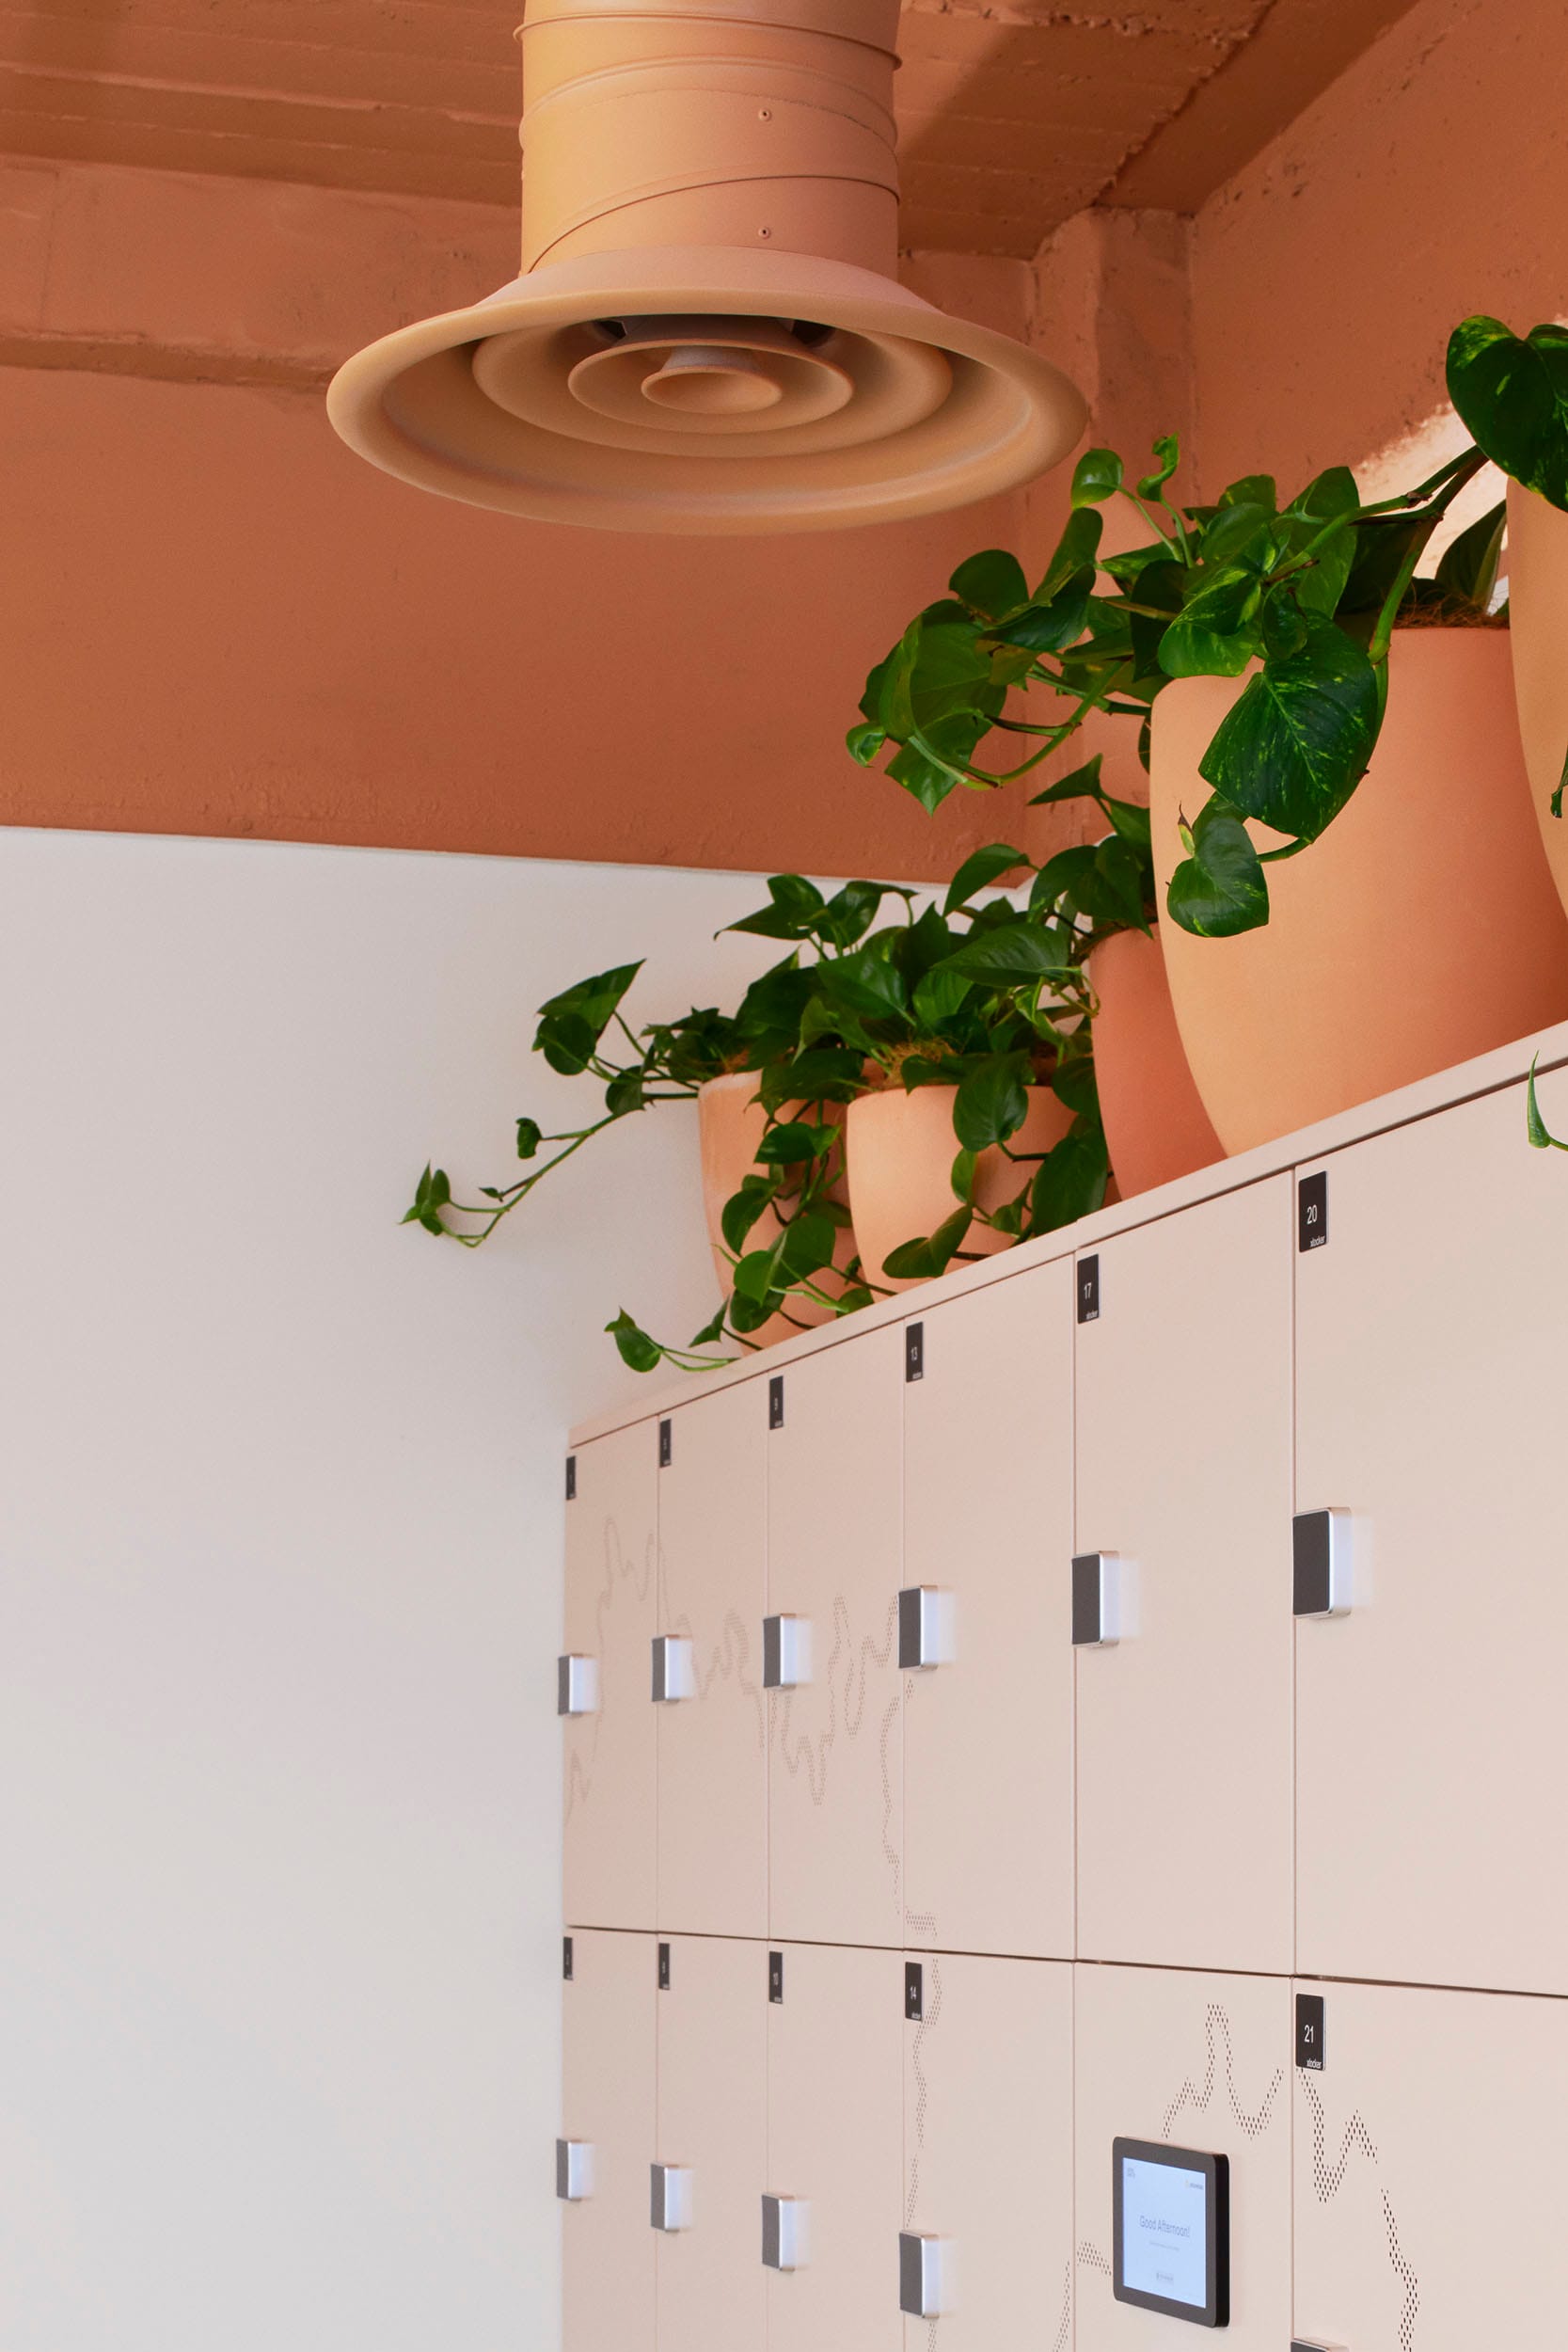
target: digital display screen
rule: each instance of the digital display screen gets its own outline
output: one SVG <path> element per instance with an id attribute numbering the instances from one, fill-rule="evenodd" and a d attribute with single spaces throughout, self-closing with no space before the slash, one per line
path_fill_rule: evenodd
<path id="1" fill-rule="evenodd" d="M 1113 2145 L 1114 2253 L 1113 2290 L 1117 2299 L 1210 2328 L 1225 2327 L 1228 2320 L 1229 2173 L 1227 2156 L 1118 2137 Z"/>
<path id="2" fill-rule="evenodd" d="M 1176 2301 L 1201 2311 L 1209 2301 L 1207 2246 L 1208 2175 L 1204 2171 L 1122 2155 L 1123 2257 L 1122 2284 L 1164 2300 Z"/>

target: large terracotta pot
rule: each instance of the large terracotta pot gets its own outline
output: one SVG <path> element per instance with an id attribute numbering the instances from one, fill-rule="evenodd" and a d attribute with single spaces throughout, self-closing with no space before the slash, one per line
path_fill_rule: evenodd
<path id="1" fill-rule="evenodd" d="M 1100 1006 L 1094 1022 L 1094 1059 L 1099 1096 L 1113 1175 L 1122 1200 L 1217 1162 L 1225 1153 L 1194 1083 L 1180 1035 L 1158 937 L 1129 930 L 1116 935 L 1095 949 L 1089 960 L 1089 977 Z"/>
<path id="2" fill-rule="evenodd" d="M 953 1128 L 954 1087 L 923 1086 L 907 1094 L 898 1087 L 859 1097 L 850 1106 L 847 1120 L 850 1209 L 867 1279 L 877 1287 L 898 1291 L 912 1287 L 912 1278 L 897 1279 L 883 1273 L 884 1259 L 902 1244 L 929 1234 L 958 1207 L 949 1177 L 959 1148 Z M 1010 1142 L 1013 1152 L 1043 1153 L 1066 1135 L 1074 1116 L 1049 1089 L 1034 1089 L 1024 1127 Z M 1019 1193 L 1031 1171 L 1016 1167 L 995 1147 L 979 1155 L 974 1196 L 981 1206 L 993 1211 Z M 963 1245 L 965 1255 L 989 1255 L 1008 1246 L 1007 1237 L 974 1223 Z"/>
<path id="3" fill-rule="evenodd" d="M 1198 940 L 1167 920 L 1159 928 L 1177 1020 L 1201 1100 L 1227 1152 L 1239 1152 L 1493 1048 L 1568 1014 L 1568 926 L 1541 850 L 1513 720 L 1508 631 L 1495 628 L 1402 630 L 1392 645 L 1388 711 L 1372 766 L 1349 805 L 1311 850 L 1267 868 L 1273 915 L 1265 928 L 1231 940 Z M 1193 818 L 1211 795 L 1197 765 L 1243 681 L 1202 678 L 1173 683 L 1155 704 L 1151 771 L 1153 841 L 1161 901 L 1179 858 L 1178 811 Z M 1260 848 L 1278 837 L 1254 827 Z"/>
<path id="4" fill-rule="evenodd" d="M 755 1153 L 766 1128 L 766 1113 L 756 1099 L 759 1082 L 755 1072 L 740 1072 L 707 1082 L 698 1092 L 699 1134 L 705 1214 L 721 1291 L 727 1298 L 731 1290 L 732 1262 L 723 1239 L 721 1221 L 723 1206 L 756 1166 Z M 776 1343 L 803 1326 L 815 1326 L 832 1319 L 830 1307 L 805 1298 L 792 1298 L 787 1314 L 777 1315 L 750 1337 L 763 1344 Z M 753 1228 L 747 1247 L 768 1247 L 781 1229 L 777 1216 L 769 1210 Z M 835 1264 L 842 1269 L 855 1254 L 855 1235 L 845 1228 L 835 1247 Z M 819 1285 L 832 1296 L 845 1287 L 838 1276 L 824 1272 Z M 835 1186 L 835 1197 L 843 1200 L 842 1186 Z"/>
<path id="5" fill-rule="evenodd" d="M 1568 818 L 1555 818 L 1549 810 L 1568 755 L 1568 516 L 1515 483 L 1508 490 L 1508 546 L 1509 606 L 1517 712 L 1533 806 L 1559 894 L 1568 905 Z"/>

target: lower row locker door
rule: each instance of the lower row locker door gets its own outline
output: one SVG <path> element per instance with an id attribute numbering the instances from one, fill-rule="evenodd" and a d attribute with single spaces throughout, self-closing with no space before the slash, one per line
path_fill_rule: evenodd
<path id="1" fill-rule="evenodd" d="M 658 1919 L 665 1931 L 763 1938 L 767 1931 L 767 1710 L 763 1685 L 762 1626 L 766 1597 L 766 1422 L 763 1383 L 751 1380 L 677 1410 L 663 1425 L 659 1449 L 659 1638 L 665 1653 L 664 1695 L 657 1702 L 658 1815 Z"/>
<path id="2" fill-rule="evenodd" d="M 1190 2165 L 1163 2166 L 1116 2151 L 1118 2138 L 1189 2158 L 1224 2158 L 1229 2212 L 1228 2318 L 1222 2340 L 1232 2352 L 1283 2352 L 1291 2341 L 1291 1987 L 1289 1979 L 1157 1969 L 1080 1965 L 1075 1972 L 1076 2348 L 1085 2352 L 1192 2352 L 1194 2311 L 1183 2316 L 1117 2298 L 1113 2181 L 1117 2160 L 1138 2165 L 1148 2186 L 1124 2207 L 1123 2286 L 1179 2301 L 1196 2287 L 1199 2248 L 1184 2204 L 1196 2175 Z M 1370 2352 L 1354 2337 L 1354 2352 Z"/>
<path id="3" fill-rule="evenodd" d="M 769 1931 L 773 1939 L 902 1947 L 902 1755 L 896 1628 L 901 1562 L 902 1334 L 894 1326 L 834 1344 L 768 1380 L 768 1612 L 803 1641 L 793 1685 L 769 1692 Z"/>
<path id="4" fill-rule="evenodd" d="M 908 1943 L 974 1951 L 1073 1957 L 1073 1659 L 1070 1639 L 1070 1559 L 1072 1551 L 1072 1261 L 1065 1258 L 939 1308 L 906 1328 L 904 1588 L 913 1630 L 935 1650 L 904 1677 L 905 1929 Z"/>
<path id="5" fill-rule="evenodd" d="M 1299 1969 L 1310 1974 L 1568 1994 L 1568 1874 L 1546 1862 L 1561 1851 L 1562 1663 L 1568 1642 L 1568 1501 L 1561 1393 L 1568 1236 L 1568 1158 L 1527 1147 L 1525 1090 L 1516 1085 L 1354 1146 L 1305 1175 L 1325 1192 L 1326 1242 L 1296 1258 L 1298 1355 L 1297 1509 L 1349 1515 L 1351 1604 L 1346 1613 L 1297 1625 Z M 1568 1091 L 1560 1073 L 1542 1082 L 1544 1114 L 1560 1130 L 1568 1120 Z"/>
<path id="6" fill-rule="evenodd" d="M 766 1944 L 691 1936 L 668 1941 L 657 2002 L 658 2090 L 657 2162 L 663 2178 L 650 2185 L 657 2247 L 658 2342 L 662 2352 L 763 2352 L 766 2328 L 765 2274 L 759 2260 L 759 2212 L 766 2181 L 766 2078 L 769 1968 Z"/>
<path id="7" fill-rule="evenodd" d="M 774 1979 L 768 2012 L 768 2196 L 774 2200 L 772 2250 L 793 2256 L 796 2267 L 768 2269 L 768 2352 L 901 2352 L 900 2267 L 904 1965 L 900 1952 L 784 1945 L 770 1956 Z"/>
<path id="8" fill-rule="evenodd" d="M 1090 1959 L 1290 1974 L 1293 1966 L 1291 1327 L 1292 1182 L 1280 1174 L 1109 1240 L 1098 1252 L 1098 1314 L 1076 1324 L 1077 1556 L 1092 1569 L 1096 1557 L 1119 1615 L 1111 1644 L 1077 1646 L 1078 1955 Z"/>
<path id="9" fill-rule="evenodd" d="M 1295 2340 L 1374 2352 L 1544 2352 L 1568 2341 L 1563 2313 L 1560 2119 L 1568 2106 L 1568 2006 L 1558 2000 L 1313 1980 L 1296 1991 L 1322 2003 L 1321 2072 L 1297 2071 L 1295 2092 Z"/>
<path id="10" fill-rule="evenodd" d="M 649 2224 L 649 2170 L 656 2123 L 657 1946 L 651 1935 L 576 1931 L 570 1939 L 570 1974 L 563 1986 L 562 2137 L 557 2150 L 557 2190 L 562 2197 L 563 2352 L 656 2352 L 655 2246 Z"/>
<path id="11" fill-rule="evenodd" d="M 564 1784 L 563 1873 L 564 1915 L 568 1925 L 652 1930 L 656 1924 L 656 1727 L 649 1695 L 652 1643 L 657 1628 L 657 1423 L 644 1422 L 580 1447 L 573 1457 L 566 1510 L 565 1639 L 561 1668 Z M 569 1669 L 587 1678 L 568 1687 Z"/>
<path id="12" fill-rule="evenodd" d="M 1072 2339 L 1073 2232 L 1072 1968 L 1069 1963 L 954 1955 L 911 1955 L 907 1963 L 904 2091 L 906 2289 L 905 2352 L 1069 2351 Z"/>

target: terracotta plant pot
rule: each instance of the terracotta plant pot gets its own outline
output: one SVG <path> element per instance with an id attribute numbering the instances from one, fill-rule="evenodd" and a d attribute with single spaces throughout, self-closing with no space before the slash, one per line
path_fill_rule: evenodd
<path id="1" fill-rule="evenodd" d="M 1568 516 L 1512 481 L 1508 492 L 1508 551 L 1509 606 L 1516 704 L 1532 803 L 1558 892 L 1568 906 L 1568 818 L 1554 818 L 1550 808 L 1568 754 Z"/>
<path id="2" fill-rule="evenodd" d="M 1267 868 L 1273 915 L 1265 928 L 1231 940 L 1199 940 L 1166 920 L 1160 934 L 1178 1024 L 1199 1095 L 1227 1152 L 1240 1152 L 1437 1072 L 1568 1014 L 1568 927 L 1540 846 L 1513 718 L 1508 631 L 1495 628 L 1402 630 L 1392 645 L 1388 713 L 1371 767 L 1349 805 L 1311 850 Z M 1180 857 L 1179 810 L 1192 819 L 1211 795 L 1197 766 L 1243 680 L 1180 680 L 1161 694 L 1154 710 L 1150 806 L 1160 901 Z M 1278 837 L 1254 827 L 1260 848 Z"/>
<path id="3" fill-rule="evenodd" d="M 698 1092 L 699 1134 L 705 1214 L 721 1294 L 728 1298 L 732 1288 L 730 1255 L 721 1236 L 722 1208 L 755 1167 L 755 1152 L 765 1132 L 766 1115 L 756 1098 L 759 1080 L 755 1072 L 740 1072 L 707 1082 Z M 769 1345 L 788 1337 L 802 1325 L 816 1326 L 832 1319 L 830 1307 L 808 1299 L 792 1299 L 788 1316 L 777 1315 L 750 1338 Z M 769 1210 L 752 1229 L 748 1247 L 768 1247 L 781 1229 L 777 1216 Z M 855 1235 L 845 1228 L 835 1247 L 835 1264 L 842 1269 L 855 1254 Z M 841 1279 L 825 1272 L 820 1286 L 832 1295 L 845 1288 Z M 842 1185 L 835 1187 L 835 1198 L 843 1199 Z"/>
<path id="4" fill-rule="evenodd" d="M 1096 949 L 1089 961 L 1089 977 L 1100 1005 L 1094 1026 L 1095 1069 L 1112 1169 L 1119 1198 L 1126 1199 L 1220 1160 L 1225 1152 L 1198 1094 L 1180 1036 L 1159 939 L 1130 930 L 1117 935 Z"/>
<path id="5" fill-rule="evenodd" d="M 895 1279 L 882 1272 L 885 1258 L 904 1243 L 930 1234 L 958 1207 L 949 1178 L 959 1147 L 952 1128 L 955 1088 L 926 1086 L 906 1094 L 899 1087 L 862 1096 L 848 1107 L 847 1131 L 849 1202 L 867 1278 L 876 1286 L 898 1291 L 912 1287 L 912 1279 Z M 1015 1152 L 1044 1152 L 1066 1135 L 1074 1116 L 1048 1089 L 1034 1089 L 1024 1127 L 1011 1141 Z M 998 1148 L 981 1153 L 974 1194 L 981 1206 L 992 1211 L 1018 1194 L 1029 1171 L 1017 1168 Z M 964 1242 L 965 1255 L 990 1255 L 1008 1246 L 1007 1237 L 975 1223 Z"/>

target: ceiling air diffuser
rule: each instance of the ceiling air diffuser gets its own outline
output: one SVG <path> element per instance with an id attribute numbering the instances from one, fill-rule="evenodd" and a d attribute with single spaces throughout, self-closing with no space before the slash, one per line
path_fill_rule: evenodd
<path id="1" fill-rule="evenodd" d="M 727 533 L 808 530 L 885 520 L 958 506 L 1034 477 L 1067 453 L 1085 421 L 1079 394 L 1049 362 L 1005 336 L 947 317 L 896 283 L 897 179 L 892 98 L 899 0 L 530 0 L 521 34 L 525 87 L 522 275 L 487 299 L 388 336 L 346 363 L 329 389 L 329 414 L 341 437 L 385 470 L 450 497 L 533 517 L 618 530 Z"/>

